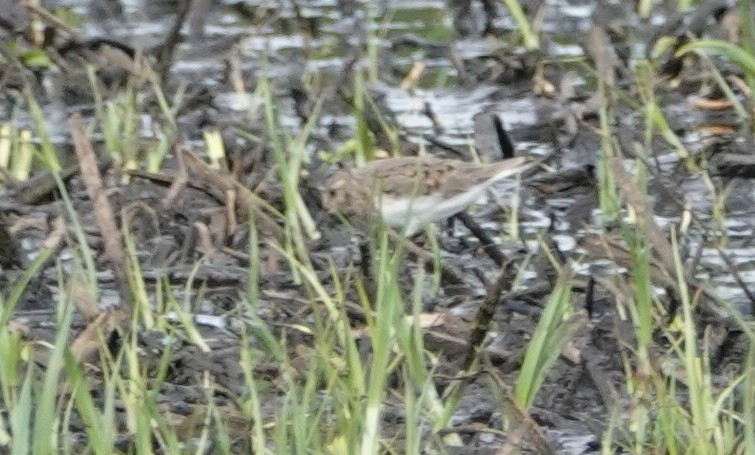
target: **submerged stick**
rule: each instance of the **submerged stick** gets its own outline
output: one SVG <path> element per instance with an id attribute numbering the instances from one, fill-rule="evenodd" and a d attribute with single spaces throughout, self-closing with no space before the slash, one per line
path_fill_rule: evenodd
<path id="1" fill-rule="evenodd" d="M 496 306 L 501 300 L 501 295 L 510 290 L 516 275 L 512 261 L 507 261 L 502 265 L 498 276 L 495 282 L 486 289 L 486 296 L 476 315 L 472 326 L 472 330 L 469 336 L 468 349 L 462 369 L 465 373 L 469 374 L 474 365 L 478 353 L 484 340 L 495 312 Z"/>

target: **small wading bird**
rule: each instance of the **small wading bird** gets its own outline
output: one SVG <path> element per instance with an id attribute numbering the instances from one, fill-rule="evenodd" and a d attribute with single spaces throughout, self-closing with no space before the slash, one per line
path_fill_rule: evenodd
<path id="1" fill-rule="evenodd" d="M 517 157 L 490 164 L 470 163 L 456 160 L 427 157 L 400 157 L 373 161 L 361 168 L 339 170 L 328 180 L 324 196 L 324 206 L 329 212 L 343 214 L 358 228 L 365 230 L 375 226 L 380 216 L 387 227 L 394 228 L 409 237 L 419 232 L 428 224 L 448 218 L 462 211 L 479 198 L 489 185 L 524 171 L 531 166 L 524 157 Z"/>

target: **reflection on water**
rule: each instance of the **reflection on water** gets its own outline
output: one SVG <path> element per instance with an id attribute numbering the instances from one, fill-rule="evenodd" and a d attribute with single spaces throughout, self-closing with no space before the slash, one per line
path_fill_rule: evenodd
<path id="1" fill-rule="evenodd" d="M 484 58 L 517 52 L 508 47 L 505 34 L 501 39 L 469 38 L 453 41 L 452 19 L 444 1 L 379 2 L 357 8 L 353 16 L 342 15 L 335 1 L 305 2 L 300 15 L 306 22 L 301 24 L 287 2 L 243 1 L 247 14 L 241 12 L 236 1 L 226 0 L 214 6 L 204 18 L 204 38 L 180 44 L 172 71 L 175 80 L 199 82 L 205 86 L 219 88 L 213 95 L 212 108 L 234 119 L 256 102 L 253 98 L 231 92 L 221 60 L 232 54 L 237 56 L 250 88 L 262 76 L 263 66 L 274 80 L 275 95 L 281 98 L 282 125 L 294 130 L 302 126 L 291 108 L 286 85 L 316 73 L 322 85 L 334 84 L 350 57 L 363 54 L 369 43 L 378 47 L 381 81 L 371 87 L 411 141 L 422 142 L 427 135 L 464 151 L 473 139 L 476 116 L 483 112 L 498 116 L 512 137 L 525 130 L 527 139 L 516 143 L 517 152 L 540 156 L 554 152 L 552 137 L 544 132 L 560 104 L 533 96 L 531 80 L 518 81 L 521 87 L 470 77 L 462 79 L 453 61 L 460 58 L 465 64 L 489 65 Z M 727 200 L 730 209 L 722 227 L 708 216 L 715 207 L 715 197 L 702 175 L 680 172 L 678 154 L 660 151 L 651 161 L 664 175 L 663 184 L 671 187 L 681 202 L 653 192 L 658 224 L 666 228 L 679 224 L 680 203 L 688 205 L 714 231 L 722 228 L 728 238 L 720 249 L 737 267 L 743 281 L 755 286 L 755 246 L 751 241 L 755 219 L 752 209 L 755 187 L 750 181 L 740 184 Z M 172 23 L 178 2 L 123 0 L 123 22 L 110 33 L 138 46 L 150 47 L 158 44 Z M 589 28 L 594 2 L 565 2 L 549 1 L 544 27 L 555 35 L 554 42 L 546 44 L 550 56 L 582 56 L 582 44 L 569 40 Z M 698 279 L 713 286 L 715 294 L 747 311 L 746 299 L 717 249 L 704 247 L 700 255 Z M 526 196 L 521 203 L 521 231 L 531 249 L 538 248 L 537 235 L 550 227 L 550 212 L 563 213 L 574 204 L 574 198 L 555 196 L 542 202 Z M 577 239 L 584 234 L 579 226 L 557 219 L 553 235 L 563 252 L 578 255 Z M 336 107 L 325 106 L 320 124 L 353 132 L 354 120 Z M 429 69 L 412 92 L 401 88 L 401 81 L 413 63 L 426 58 Z M 604 260 L 576 267 L 580 274 L 624 272 Z M 686 244 L 687 251 L 696 251 L 704 234 L 693 229 Z M 593 143 L 576 152 L 597 157 L 600 143 Z M 496 19 L 496 26 L 513 30 L 513 22 L 504 15 Z M 79 2 L 61 1 L 56 4 L 74 7 L 75 13 L 88 14 Z M 684 140 L 688 147 L 695 147 L 703 137 L 689 134 Z M 425 112 L 429 107 L 443 130 L 439 131 Z M 687 104 L 675 106 L 677 111 L 690 112 Z M 102 27 L 93 22 L 90 27 L 103 33 Z M 567 155 L 575 152 L 566 146 L 562 152 Z M 311 28 L 307 33 L 300 33 L 304 26 Z M 367 10 L 375 17 L 365 18 Z M 498 187 L 501 192 L 515 190 Z M 635 163 L 627 161 L 627 170 Z"/>

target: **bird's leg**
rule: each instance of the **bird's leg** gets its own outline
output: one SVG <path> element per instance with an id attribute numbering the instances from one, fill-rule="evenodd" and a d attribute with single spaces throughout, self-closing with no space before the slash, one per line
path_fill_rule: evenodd
<path id="1" fill-rule="evenodd" d="M 389 235 L 395 240 L 400 243 L 405 250 L 407 252 L 429 272 L 433 273 L 435 264 L 433 255 L 425 250 L 420 246 L 393 230 L 389 229 Z M 461 292 L 466 289 L 466 283 L 464 280 L 462 272 L 454 267 L 441 263 L 440 268 L 441 285 L 443 286 L 447 293 L 453 294 Z"/>
<path id="2" fill-rule="evenodd" d="M 506 257 L 496 245 L 494 241 L 476 221 L 465 211 L 464 211 L 454 216 L 457 218 L 465 225 L 480 242 L 481 246 L 488 256 L 500 267 L 506 262 Z"/>
<path id="3" fill-rule="evenodd" d="M 373 272 L 374 271 L 372 262 L 373 256 L 371 249 L 370 242 L 365 236 L 356 236 L 356 244 L 359 254 L 359 269 L 362 276 L 363 284 L 369 300 L 374 302 L 377 290 Z"/>

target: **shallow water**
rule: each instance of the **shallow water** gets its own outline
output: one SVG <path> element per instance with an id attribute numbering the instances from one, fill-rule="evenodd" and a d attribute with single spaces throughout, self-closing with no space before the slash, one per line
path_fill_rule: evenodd
<path id="1" fill-rule="evenodd" d="M 547 124 L 562 116 L 558 102 L 533 96 L 529 80 L 507 83 L 460 77 L 452 62 L 451 41 L 453 37 L 452 19 L 443 1 L 361 2 L 353 17 L 342 15 L 335 0 L 304 2 L 301 15 L 317 24 L 317 36 L 307 38 L 297 30 L 296 16 L 289 6 L 280 7 L 277 2 L 259 1 L 243 2 L 250 11 L 269 6 L 271 14 L 252 23 L 234 10 L 231 0 L 220 3 L 205 16 L 204 37 L 180 44 L 172 70 L 170 82 L 202 85 L 211 89 L 213 114 L 220 118 L 244 121 L 243 113 L 258 102 L 251 96 L 235 94 L 225 79 L 223 58 L 237 54 L 249 93 L 264 74 L 272 79 L 283 117 L 282 124 L 294 133 L 302 127 L 288 95 L 288 89 L 315 74 L 322 85 L 335 84 L 344 65 L 358 46 L 374 46 L 379 52 L 380 81 L 370 86 L 411 141 L 428 146 L 427 136 L 465 153 L 475 141 L 478 114 L 498 115 L 514 140 L 517 153 L 542 157 L 556 152 Z M 749 181 L 739 182 L 727 200 L 726 219 L 721 227 L 710 214 L 717 203 L 704 178 L 680 171 L 679 157 L 667 148 L 649 160 L 660 166 L 664 181 L 704 222 L 705 227 L 724 232 L 726 239 L 720 250 L 733 261 L 743 281 L 755 290 L 755 246 L 752 241 L 755 212 L 749 209 L 755 199 L 755 185 Z M 125 22 L 115 18 L 98 23 L 84 20 L 83 32 L 91 34 L 108 32 L 137 46 L 154 46 L 173 22 L 167 2 L 123 1 Z M 552 59 L 572 57 L 564 60 L 562 74 L 583 56 L 580 42 L 570 42 L 570 36 L 583 36 L 590 26 L 594 2 L 550 0 L 543 27 L 554 39 L 544 47 Z M 697 278 L 710 284 L 717 296 L 749 314 L 749 303 L 716 249 L 707 246 L 702 250 Z M 520 202 L 520 227 L 529 249 L 538 248 L 537 236 L 550 227 L 550 212 L 561 213 L 574 204 L 574 198 L 556 196 L 543 201 L 527 195 Z M 484 67 L 488 57 L 511 52 L 504 39 L 466 38 L 452 43 L 457 55 L 471 67 L 475 61 Z M 599 140 L 571 148 L 562 136 L 559 163 L 567 165 L 597 164 Z M 578 239 L 586 233 L 581 227 L 558 219 L 552 236 L 565 253 L 579 256 Z M 661 195 L 653 195 L 656 222 L 667 231 L 682 222 L 679 204 Z M 337 127 L 343 137 L 350 137 L 355 127 L 353 117 L 336 106 L 325 106 L 319 123 L 322 129 Z M 428 69 L 411 92 L 401 88 L 401 79 L 416 61 L 426 59 Z M 618 273 L 624 271 L 599 260 L 579 265 L 582 275 Z M 699 118 L 683 99 L 667 109 L 681 117 L 687 127 Z M 686 234 L 686 251 L 696 251 L 704 234 L 698 226 Z M 688 132 L 682 141 L 694 153 L 706 137 L 699 134 Z M 56 2 L 84 16 L 89 11 L 81 1 Z M 519 190 L 519 185 L 503 184 L 497 187 L 500 199 L 511 200 L 510 192 Z M 503 30 L 514 30 L 514 23 L 504 14 L 494 24 Z M 187 130 L 180 133 L 188 141 L 201 140 L 201 130 Z M 586 453 L 572 446 L 563 435 L 561 453 Z M 508 231 L 497 221 L 480 222 L 494 232 Z M 622 125 L 643 124 L 636 114 L 621 120 Z M 54 134 L 66 135 L 63 116 L 52 124 L 62 125 Z M 437 118 L 440 130 L 425 113 L 427 106 Z M 645 43 L 637 42 L 635 55 L 641 55 Z M 523 275 L 534 281 L 538 277 L 531 271 Z M 635 163 L 627 160 L 625 168 L 631 169 Z M 374 14 L 372 20 L 365 20 L 366 14 Z"/>

